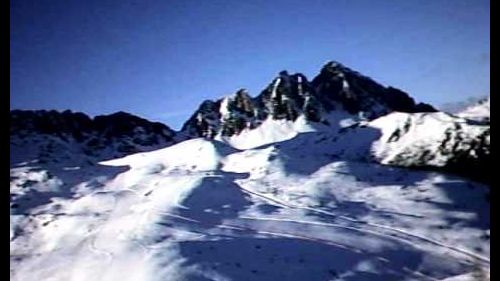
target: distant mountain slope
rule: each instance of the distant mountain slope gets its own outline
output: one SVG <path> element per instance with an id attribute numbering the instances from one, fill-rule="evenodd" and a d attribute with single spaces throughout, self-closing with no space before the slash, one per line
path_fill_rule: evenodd
<path id="1" fill-rule="evenodd" d="M 464 118 L 480 121 L 485 121 L 489 122 L 490 118 L 490 97 L 483 99 L 474 104 L 467 107 L 461 111 L 457 112 L 457 115 Z"/>
<path id="2" fill-rule="evenodd" d="M 74 113 L 70 111 L 59 112 L 41 110 L 37 111 L 21 110 L 10 111 L 10 127 L 11 163 L 35 160 L 40 161 L 61 161 L 65 159 L 77 158 L 81 161 L 96 161 L 124 156 L 131 153 L 154 150 L 174 143 L 175 132 L 163 124 L 149 121 L 127 113 L 119 112 L 109 115 L 97 116 L 93 119 L 82 113 Z"/>
<path id="3" fill-rule="evenodd" d="M 468 107 L 476 105 L 481 102 L 486 100 L 489 99 L 489 95 L 485 95 L 487 96 L 476 96 L 470 97 L 464 100 L 460 100 L 458 101 L 445 103 L 439 106 L 438 110 L 453 114 L 456 114 L 467 109 Z"/>

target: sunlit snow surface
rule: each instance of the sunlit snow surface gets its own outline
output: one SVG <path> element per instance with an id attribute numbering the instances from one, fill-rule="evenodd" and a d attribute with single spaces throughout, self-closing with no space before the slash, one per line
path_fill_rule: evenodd
<path id="1" fill-rule="evenodd" d="M 32 163 L 11 164 L 11 280 L 117 280 L 121 281 L 154 280 L 288 280 L 292 281 L 341 280 L 475 280 L 477 276 L 489 276 L 489 213 L 488 188 L 483 185 L 443 174 L 394 168 L 361 161 L 370 150 L 375 134 L 369 130 L 349 140 L 337 141 L 335 134 L 303 130 L 277 139 L 281 141 L 244 150 L 240 148 L 253 145 L 250 139 L 238 149 L 220 141 L 189 140 L 161 150 L 133 155 L 95 165 L 77 165 L 73 163 L 43 164 Z M 349 147 L 349 152 L 339 150 Z"/>
<path id="2" fill-rule="evenodd" d="M 488 119 L 489 121 L 490 115 L 490 99 L 489 97 L 485 100 L 484 100 L 477 104 L 469 107 L 464 110 L 463 111 L 458 113 L 459 116 L 465 118 L 477 120 L 481 120 Z"/>

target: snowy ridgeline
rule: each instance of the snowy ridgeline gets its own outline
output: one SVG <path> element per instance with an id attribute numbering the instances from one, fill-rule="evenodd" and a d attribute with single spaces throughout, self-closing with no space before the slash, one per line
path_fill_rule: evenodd
<path id="1" fill-rule="evenodd" d="M 229 137 L 239 134 L 243 131 L 256 129 L 269 119 L 284 121 L 296 121 L 301 118 L 315 123 L 329 125 L 332 120 L 327 116 L 337 113 L 346 113 L 350 115 L 357 115 L 361 113 L 366 118 L 371 120 L 395 111 L 408 113 L 425 112 L 437 112 L 432 106 L 422 103 L 417 103 L 406 93 L 396 88 L 384 86 L 365 76 L 337 62 L 331 61 L 323 66 L 319 73 L 310 81 L 301 73 L 290 74 L 286 71 L 281 71 L 261 93 L 252 98 L 245 89 L 238 90 L 235 94 L 214 101 L 210 100 L 204 101 L 194 113 L 184 124 L 179 135 L 187 138 L 200 137 L 213 138 L 218 135 Z"/>
<path id="2" fill-rule="evenodd" d="M 490 99 L 489 97 L 487 98 L 482 100 L 477 103 L 466 108 L 458 113 L 458 116 L 465 118 L 476 120 L 480 120 L 478 121 L 484 120 L 489 121 L 490 117 Z"/>
<path id="3" fill-rule="evenodd" d="M 40 163 L 35 159 L 23 159 L 23 150 L 18 147 L 11 169 L 11 280 L 291 280 L 489 280 L 490 248 L 489 190 L 486 185 L 447 174 L 384 166 L 377 163 L 407 166 L 423 165 L 446 166 L 453 162 L 457 151 L 469 160 L 486 151 L 477 141 L 484 134 L 483 145 L 489 147 L 489 126 L 442 113 L 395 113 L 367 122 L 337 112 L 329 125 L 308 122 L 300 118 L 294 121 L 268 119 L 259 127 L 231 137 L 219 135 L 218 140 L 192 139 L 161 149 L 94 164 L 80 161 L 74 157 Z M 54 150 L 52 157 L 66 154 L 65 150 Z"/>
<path id="4" fill-rule="evenodd" d="M 10 227 L 11 280 L 191 281 L 211 280 L 292 281 L 359 280 L 489 280 L 490 261 L 489 174 L 490 150 L 489 99 L 454 115 L 436 111 L 432 106 L 418 103 L 401 90 L 384 86 L 336 62 L 329 62 L 311 82 L 301 74 L 290 75 L 284 71 L 253 99 L 242 89 L 234 95 L 215 101 L 204 101 L 179 132 L 124 112 L 92 118 L 80 113 L 47 111 L 11 111 Z"/>

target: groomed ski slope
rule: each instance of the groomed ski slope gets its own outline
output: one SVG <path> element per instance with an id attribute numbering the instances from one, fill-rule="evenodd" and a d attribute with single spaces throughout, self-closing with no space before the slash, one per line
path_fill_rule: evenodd
<path id="1" fill-rule="evenodd" d="M 11 280 L 222 280 L 437 280 L 489 274 L 489 205 L 486 201 L 487 187 L 443 174 L 413 171 L 360 162 L 339 160 L 324 151 L 324 147 L 301 142 L 308 139 L 299 135 L 287 141 L 246 150 L 238 150 L 218 141 L 194 139 L 163 149 L 104 162 L 97 166 L 36 168 L 34 163 L 11 168 L 11 191 L 20 194 L 11 213 Z M 445 280 L 475 280 L 471 278 Z"/>

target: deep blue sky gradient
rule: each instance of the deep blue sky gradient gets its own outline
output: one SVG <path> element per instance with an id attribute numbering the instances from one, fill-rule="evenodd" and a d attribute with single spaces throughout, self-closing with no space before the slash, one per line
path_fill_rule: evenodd
<path id="1" fill-rule="evenodd" d="M 213 99 L 233 93 L 240 88 L 247 88 L 254 97 L 282 70 L 301 72 L 312 79 L 326 61 L 336 60 L 386 85 L 392 85 L 408 92 L 417 100 L 437 105 L 447 102 L 462 100 L 470 96 L 490 94 L 490 2 L 481 0 L 326 0 L 321 1 L 271 0 L 226 1 L 214 0 L 134 0 L 109 1 L 105 0 L 11 0 L 11 109 L 69 109 L 95 115 L 123 110 L 179 128 L 204 99 Z"/>

